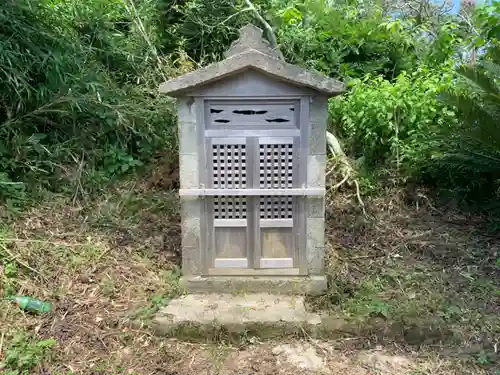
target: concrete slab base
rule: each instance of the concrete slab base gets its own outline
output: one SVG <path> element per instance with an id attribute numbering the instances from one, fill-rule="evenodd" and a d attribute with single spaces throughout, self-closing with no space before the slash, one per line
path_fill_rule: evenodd
<path id="1" fill-rule="evenodd" d="M 223 294 L 191 294 L 173 300 L 165 307 L 158 312 L 154 319 L 154 327 L 156 332 L 163 335 L 176 336 L 182 339 L 193 339 L 201 337 L 209 338 L 210 334 L 245 334 L 265 338 L 278 337 L 291 334 L 315 331 L 322 326 L 322 319 L 318 314 L 310 313 L 305 310 L 304 297 L 300 296 L 275 295 L 263 293 L 239 295 Z"/>
<path id="2" fill-rule="evenodd" d="M 288 277 L 270 277 L 230 276 L 225 277 L 221 276 L 212 276 L 208 277 L 200 276 L 189 276 L 180 278 L 180 284 L 188 293 L 235 293 L 239 294 L 248 293 L 263 293 L 261 292 L 276 294 L 318 295 L 324 293 L 327 288 L 327 283 L 326 276 Z"/>
<path id="3" fill-rule="evenodd" d="M 256 293 L 235 295 L 229 294 L 191 294 L 170 301 L 169 305 L 157 312 L 152 321 L 152 327 L 158 335 L 173 337 L 186 341 L 211 342 L 229 341 L 236 344 L 246 343 L 254 337 L 265 340 L 294 335 L 318 338 L 338 339 L 345 337 L 376 337 L 380 341 L 403 341 L 415 344 L 434 344 L 452 338 L 454 333 L 441 327 L 404 327 L 401 323 L 378 317 L 373 317 L 366 321 L 349 319 L 333 315 L 311 313 L 305 309 L 303 296 Z"/>

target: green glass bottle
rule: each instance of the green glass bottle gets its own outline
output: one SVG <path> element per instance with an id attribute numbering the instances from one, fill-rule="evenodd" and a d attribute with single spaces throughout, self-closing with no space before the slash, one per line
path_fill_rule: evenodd
<path id="1" fill-rule="evenodd" d="M 19 307 L 23 310 L 35 313 L 47 313 L 51 312 L 52 308 L 51 304 L 34 298 L 23 296 L 11 296 L 6 299 L 16 302 Z"/>

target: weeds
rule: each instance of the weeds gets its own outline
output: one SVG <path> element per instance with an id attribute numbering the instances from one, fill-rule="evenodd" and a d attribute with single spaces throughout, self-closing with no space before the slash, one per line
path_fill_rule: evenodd
<path id="1" fill-rule="evenodd" d="M 327 270 L 330 280 L 328 293 L 324 296 L 311 299 L 312 307 L 326 310 L 332 315 L 345 320 L 346 330 L 354 325 L 359 334 L 382 340 L 396 339 L 419 345 L 426 343 L 443 347 L 459 345 L 467 349 L 459 362 L 481 364 L 486 372 L 498 368 L 498 358 L 491 356 L 500 333 L 499 306 L 498 290 L 500 286 L 496 264 L 499 239 L 488 235 L 486 230 L 480 231 L 477 222 L 470 226 L 473 216 L 456 218 L 453 212 L 444 217 L 439 216 L 430 208 L 420 206 L 418 211 L 401 203 L 401 191 L 391 190 L 367 201 L 367 211 L 370 217 L 361 221 L 347 218 L 360 215 L 355 204 L 338 196 L 333 200 L 327 211 L 329 229 L 329 246 L 327 250 Z"/>
<path id="2" fill-rule="evenodd" d="M 150 1 L 143 2 L 135 10 L 133 19 L 141 24 L 140 30 L 133 27 L 127 22 L 125 29 L 119 21 L 131 17 L 125 3 L 98 1 L 92 3 L 68 2 L 60 6 L 51 6 L 43 1 L 7 0 L 0 10 L 0 50 L 0 64 L 4 67 L 0 72 L 0 139 L 0 201 L 5 202 L 7 214 L 17 213 L 23 205 L 41 197 L 46 189 L 72 195 L 74 200 L 84 200 L 101 189 L 148 164 L 157 153 L 176 148 L 176 134 L 172 103 L 169 99 L 155 96 L 156 86 L 164 79 L 170 62 L 160 58 L 151 47 L 149 33 L 154 24 Z"/>
<path id="3" fill-rule="evenodd" d="M 190 70 L 196 65 L 217 59 L 235 36 L 234 26 L 246 19 L 233 17 L 230 24 L 218 23 L 237 12 L 232 1 L 166 3 L 168 11 L 159 18 L 165 29 L 158 31 L 154 1 L 49 2 L 21 0 L 7 0 L 0 9 L 0 199 L 5 204 L 0 215 L 4 227 L 0 233 L 0 284 L 2 295 L 21 294 L 48 300 L 55 306 L 55 313 L 39 317 L 26 314 L 8 302 L 0 300 L 1 373 L 23 375 L 31 372 L 70 373 L 184 374 L 217 372 L 235 360 L 229 348 L 193 346 L 155 337 L 148 325 L 153 315 L 179 293 L 179 203 L 174 189 L 178 186 L 177 141 L 173 101 L 155 94 L 158 81 Z M 332 316 L 356 322 L 356 339 L 368 347 L 394 338 L 405 352 L 420 350 L 434 359 L 418 374 L 490 374 L 498 368 L 497 348 L 500 298 L 499 287 L 498 221 L 490 217 L 488 237 L 483 234 L 473 216 L 457 219 L 455 212 L 440 218 L 424 204 L 412 209 L 403 205 L 399 190 L 383 191 L 382 184 L 367 171 L 362 173 L 359 187 L 367 194 L 367 217 L 361 217 L 340 192 L 328 198 L 329 234 L 327 271 L 330 279 L 330 291 L 310 303 Z M 288 59 L 334 75 L 363 76 L 367 69 L 385 76 L 360 82 L 337 115 L 345 133 L 359 139 L 365 150 L 349 145 L 360 156 L 375 156 L 366 165 L 394 159 L 396 169 L 403 168 L 406 159 L 427 163 L 428 137 L 434 124 L 456 123 L 456 116 L 436 101 L 436 89 L 450 83 L 449 65 L 428 72 L 425 64 L 415 69 L 416 56 L 407 54 L 417 43 L 400 22 L 380 27 L 383 16 L 379 8 L 359 9 L 346 4 L 340 9 L 288 9 L 276 13 L 281 24 L 278 34 Z M 277 373 L 276 360 L 266 346 L 253 352 L 269 369 L 242 357 L 246 372 Z M 161 43 L 173 56 L 161 57 L 156 46 L 159 35 L 172 39 Z M 215 342 L 228 342 L 230 334 L 214 327 Z M 359 371 L 391 373 L 366 364 Z M 373 322 L 381 324 L 382 334 L 374 335 Z M 250 333 L 246 332 L 238 340 L 248 345 Z M 403 177 L 389 172 L 385 179 L 391 180 Z M 187 61 L 183 47 L 195 61 Z M 405 69 L 419 73 L 410 78 Z M 221 8 L 222 12 L 199 12 Z M 262 1 L 262 11 L 271 6 Z M 357 349 L 346 348 L 350 356 Z M 29 206 L 36 199 L 36 209 Z"/>
<path id="4" fill-rule="evenodd" d="M 22 332 L 16 332 L 12 338 L 11 338 L 9 347 L 6 349 L 4 359 L 0 361 L 0 369 L 4 375 L 29 375 L 35 367 L 40 366 L 44 360 L 48 360 L 53 347 L 56 345 L 56 340 L 52 339 L 40 340 L 28 336 Z"/>
<path id="5" fill-rule="evenodd" d="M 160 309 L 168 304 L 171 299 L 182 294 L 182 292 L 178 283 L 180 275 L 180 271 L 177 267 L 172 270 L 166 271 L 161 274 L 163 278 L 169 287 L 166 293 L 162 294 L 154 294 L 151 298 L 146 307 L 142 307 L 136 311 L 132 312 L 130 316 L 132 319 L 140 321 L 146 325 L 150 324 L 155 313 L 157 313 Z"/>
<path id="6" fill-rule="evenodd" d="M 45 316 L 34 316 L 24 313 L 7 301 L 0 301 L 1 334 L 5 335 L 4 348 L 9 348 L 15 332 L 24 332 L 33 343 L 54 338 L 58 343 L 42 363 L 52 374 L 83 373 L 89 370 L 99 373 L 164 373 L 166 364 L 171 371 L 191 373 L 202 366 L 225 369 L 235 353 L 199 345 L 195 347 L 156 337 L 150 329 L 152 319 L 159 309 L 180 294 L 178 258 L 168 255 L 177 252 L 180 245 L 177 198 L 174 193 L 144 189 L 150 177 L 144 175 L 143 180 L 121 183 L 98 200 L 76 207 L 68 204 L 68 197 L 57 197 L 13 222 L 2 231 L 1 243 L 20 259 L 38 271 L 43 277 L 20 265 L 9 257 L 2 257 L 1 291 L 31 296 L 52 302 L 55 313 Z M 348 218 L 350 209 L 359 214 L 353 206 L 344 206 L 342 196 L 328 209 L 329 221 L 328 273 L 330 277 L 330 289 L 328 295 L 309 301 L 333 317 L 355 325 L 353 334 L 381 344 L 395 338 L 402 348 L 411 343 L 410 351 L 426 343 L 440 346 L 439 350 L 456 352 L 460 346 L 471 349 L 458 357 L 443 354 L 446 366 L 451 366 L 449 372 L 431 366 L 422 373 L 451 374 L 458 368 L 464 374 L 486 374 L 497 365 L 493 347 L 498 331 L 498 297 L 494 294 L 498 284 L 494 276 L 497 257 L 480 237 L 443 223 L 432 217 L 421 218 L 422 213 L 396 205 L 395 194 L 391 194 L 391 214 L 382 198 L 367 200 L 367 212 L 377 219 L 337 223 L 334 218 Z M 236 338 L 221 330 L 214 330 L 213 341 L 238 344 L 243 351 L 253 347 L 251 334 L 246 332 Z M 429 243 L 440 243 L 442 234 L 452 231 L 455 248 L 448 241 L 446 249 L 454 249 L 455 257 L 435 257 L 443 249 L 435 247 L 429 256 Z M 415 232 L 407 232 L 409 220 L 424 236 L 416 237 Z M 411 245 L 417 237 L 424 245 Z M 344 211 L 342 215 L 332 215 L 332 210 Z M 484 262 L 491 257 L 492 263 Z"/>

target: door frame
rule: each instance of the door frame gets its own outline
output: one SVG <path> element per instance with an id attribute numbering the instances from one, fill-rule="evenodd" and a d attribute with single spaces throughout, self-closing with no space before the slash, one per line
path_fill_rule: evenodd
<path id="1" fill-rule="evenodd" d="M 306 196 L 292 196 L 292 228 L 294 244 L 292 253 L 293 267 L 289 268 L 260 268 L 261 256 L 260 196 L 247 196 L 247 214 L 246 247 L 248 263 L 248 268 L 214 268 L 214 262 L 216 258 L 213 203 L 213 197 L 204 197 L 205 202 L 202 228 L 207 229 L 201 235 L 205 245 L 204 274 L 218 276 L 245 275 L 254 276 L 307 275 L 306 246 L 307 242 L 306 223 Z M 253 171 L 247 170 L 247 188 L 259 188 L 259 164 L 257 159 L 259 150 L 259 138 L 293 138 L 294 159 L 293 164 L 293 187 L 304 187 L 307 179 L 307 162 L 309 107 L 309 96 L 297 98 L 286 98 L 267 99 L 266 103 L 273 102 L 280 104 L 295 104 L 296 126 L 286 128 L 279 126 L 275 129 L 254 129 L 245 128 L 237 131 L 224 127 L 215 129 L 205 126 L 203 134 L 202 151 L 201 158 L 205 159 L 203 174 L 204 187 L 213 187 L 213 182 L 211 178 L 213 168 L 211 156 L 213 139 L 218 138 L 222 143 L 224 139 L 234 138 L 245 139 L 246 149 L 246 165 L 251 167 Z M 233 99 L 223 100 L 217 99 L 216 102 L 232 104 L 238 102 L 247 104 L 263 100 L 256 98 L 251 100 Z M 210 105 L 215 100 L 203 100 L 204 104 L 200 118 L 208 118 L 210 114 Z"/>

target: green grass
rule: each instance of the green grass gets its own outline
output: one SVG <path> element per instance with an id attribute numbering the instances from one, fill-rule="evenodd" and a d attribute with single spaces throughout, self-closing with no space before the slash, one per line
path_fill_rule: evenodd
<path id="1" fill-rule="evenodd" d="M 52 349 L 56 344 L 56 340 L 52 339 L 39 340 L 31 336 L 27 336 L 23 331 L 16 331 L 9 339 L 9 344 L 2 359 L 0 361 L 0 371 L 6 375 L 29 375 L 33 369 L 44 362 L 50 360 L 50 356 Z"/>
<path id="2" fill-rule="evenodd" d="M 4 336 L 2 354 L 28 352 L 29 372 L 48 371 L 55 374 L 86 373 L 90 366 L 100 374 L 128 373 L 141 374 L 158 374 L 164 363 L 177 363 L 173 370 L 198 363 L 198 356 L 217 373 L 232 359 L 229 345 L 235 345 L 243 350 L 259 350 L 251 332 L 233 334 L 217 328 L 196 344 L 185 344 L 155 336 L 151 328 L 152 319 L 161 307 L 180 294 L 178 259 L 166 255 L 177 253 L 180 245 L 178 203 L 175 193 L 163 191 L 147 191 L 137 183 L 125 183 L 95 200 L 75 207 L 65 197 L 56 197 L 3 226 L 0 236 L 0 284 L 3 296 L 12 293 L 32 296 L 52 302 L 55 312 L 44 317 L 25 314 L 8 301 L 0 301 L 0 335 Z M 328 224 L 327 271 L 330 283 L 327 295 L 308 299 L 311 308 L 323 310 L 340 329 L 351 328 L 347 332 L 359 344 L 345 349 L 349 359 L 363 347 L 396 343 L 398 350 L 416 351 L 418 361 L 425 361 L 421 374 L 495 374 L 499 362 L 494 351 L 495 339 L 499 337 L 499 292 L 496 240 L 485 240 L 479 226 L 448 224 L 441 218 L 400 205 L 394 208 L 394 195 L 390 194 L 392 212 L 388 215 L 385 200 L 374 198 L 366 204 L 372 218 L 361 220 L 342 199 L 330 203 Z M 37 343 L 53 339 L 57 342 L 40 352 Z M 309 336 L 293 335 L 279 341 L 310 340 Z M 25 367 L 12 364 L 8 369 L 22 374 Z M 178 334 L 185 339 L 191 334 L 188 330 Z M 22 345 L 15 338 L 26 337 Z"/>
<path id="3" fill-rule="evenodd" d="M 452 221 L 447 217 L 422 207 L 417 211 L 398 202 L 398 192 L 393 191 L 386 195 L 373 199 L 367 204 L 372 216 L 360 222 L 352 219 L 357 209 L 348 203 L 329 207 L 329 223 L 328 272 L 330 280 L 328 294 L 309 300 L 311 308 L 323 310 L 346 321 L 346 325 L 355 324 L 360 335 L 374 335 L 378 342 L 397 340 L 413 345 L 433 345 L 445 350 L 453 350 L 459 354 L 458 363 L 472 363 L 488 373 L 495 373 L 500 367 L 500 363 L 495 353 L 495 344 L 500 336 L 500 281 L 497 263 L 500 238 L 488 234 L 486 225 L 472 216 L 459 216 L 459 220 Z"/>
<path id="4" fill-rule="evenodd" d="M 171 298 L 182 293 L 178 285 L 179 269 L 174 260 L 166 256 L 167 251 L 178 252 L 180 237 L 177 220 L 178 208 L 176 193 L 162 191 L 143 193 L 140 186 L 133 182 L 123 184 L 97 199 L 81 205 L 75 205 L 64 196 L 52 196 L 47 203 L 20 215 L 2 228 L 0 235 L 0 286 L 2 295 L 16 294 L 32 296 L 52 303 L 55 308 L 54 314 L 36 316 L 24 313 L 9 301 L 0 300 L 1 338 L 0 353 L 26 352 L 31 371 L 39 371 L 42 365 L 55 374 L 68 374 L 68 363 L 76 373 L 90 365 L 116 371 L 120 364 L 105 356 L 110 348 L 118 349 L 126 342 L 139 348 L 151 335 L 147 328 L 155 312 Z M 57 341 L 51 349 L 56 355 L 47 359 L 33 350 L 52 337 Z M 14 365 L 12 361 L 6 369 L 23 373 L 28 367 L 24 365 Z M 168 231 L 171 242 L 167 243 L 157 236 Z M 27 337 L 21 346 L 15 338 L 20 336 Z"/>

